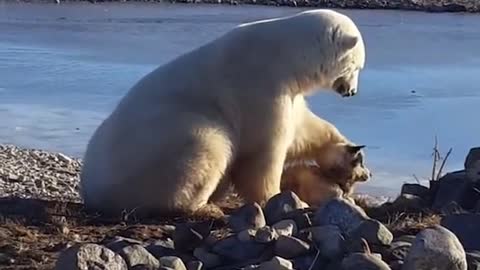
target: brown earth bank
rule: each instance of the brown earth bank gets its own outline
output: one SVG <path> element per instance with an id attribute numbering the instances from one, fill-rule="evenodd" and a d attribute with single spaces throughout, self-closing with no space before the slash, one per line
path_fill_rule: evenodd
<path id="1" fill-rule="evenodd" d="M 3 1 L 22 2 L 51 2 L 62 3 L 87 1 L 92 3 L 111 2 L 142 2 L 185 3 L 208 4 L 255 5 L 282 6 L 301 7 L 324 8 L 353 9 L 382 9 L 405 10 L 409 10 L 429 12 L 463 12 L 476 13 L 480 11 L 480 1 L 476 0 L 386 0 L 12 0 L 5 0 Z"/>
<path id="2" fill-rule="evenodd" d="M 123 213 L 117 217 L 107 217 L 85 210 L 78 195 L 78 174 L 81 168 L 81 161 L 61 154 L 0 144 L 0 269 L 197 269 L 289 269 L 306 270 L 323 269 L 338 270 L 386 269 L 411 270 L 434 269 L 457 270 L 480 269 L 480 236 L 477 231 L 480 226 L 480 148 L 472 148 L 465 162 L 465 169 L 448 173 L 431 181 L 429 187 L 418 184 L 404 184 L 398 197 L 388 202 L 376 203 L 373 198 L 357 196 L 354 203 L 341 199 L 333 199 L 319 208 L 307 207 L 293 192 L 284 192 L 273 197 L 263 208 L 256 204 L 244 204 L 233 192 L 220 206 L 227 215 L 221 219 L 202 217 L 169 217 L 141 218 L 132 213 Z M 425 265 L 421 269 L 415 265 Z"/>

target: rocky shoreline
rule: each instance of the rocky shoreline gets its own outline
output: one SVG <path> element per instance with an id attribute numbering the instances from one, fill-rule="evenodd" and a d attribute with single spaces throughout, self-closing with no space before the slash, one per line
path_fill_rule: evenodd
<path id="1" fill-rule="evenodd" d="M 15 2 L 41 2 L 54 3 L 85 2 L 95 3 L 116 2 L 122 3 L 125 2 L 141 2 L 158 3 L 213 4 L 246 5 L 256 5 L 279 6 L 297 7 L 320 8 L 349 9 L 373 9 L 396 10 L 421 11 L 426 12 L 459 12 L 476 13 L 480 12 L 480 2 L 476 0 L 387 0 L 298 0 L 12 0 Z"/>
<path id="2" fill-rule="evenodd" d="M 419 270 L 430 269 L 467 270 L 480 269 L 480 237 L 477 231 L 480 225 L 480 148 L 473 148 L 466 159 L 464 170 L 448 173 L 426 187 L 418 184 L 403 184 L 401 194 L 394 200 L 376 206 L 358 196 L 355 204 L 343 199 L 333 199 L 320 208 L 310 208 L 292 192 L 284 192 L 273 197 L 263 208 L 256 204 L 242 205 L 241 200 L 233 194 L 221 206 L 227 216 L 223 219 L 174 217 L 150 219 L 139 219 L 132 213 L 106 218 L 84 210 L 78 195 L 78 176 L 82 161 L 62 154 L 3 145 L 0 149 L 0 258 L 0 269 L 155 269 L 217 269 L 290 269 L 303 270 L 326 269 L 361 270 L 366 269 Z"/>

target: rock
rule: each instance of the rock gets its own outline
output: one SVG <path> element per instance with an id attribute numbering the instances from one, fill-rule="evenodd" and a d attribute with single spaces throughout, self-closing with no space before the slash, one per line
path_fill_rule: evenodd
<path id="1" fill-rule="evenodd" d="M 412 245 L 410 242 L 402 241 L 396 241 L 392 242 L 388 251 L 388 252 L 390 256 L 391 260 L 399 260 L 403 261 L 406 257 Z"/>
<path id="2" fill-rule="evenodd" d="M 174 243 L 172 239 L 169 238 L 165 240 L 157 240 L 154 242 L 146 246 L 146 250 L 148 251 L 157 258 L 163 257 L 166 256 L 176 256 L 178 252 L 176 250 L 175 252 Z"/>
<path id="3" fill-rule="evenodd" d="M 308 228 L 312 226 L 312 223 L 309 216 L 309 213 L 304 210 L 306 209 L 297 209 L 286 214 L 285 219 L 289 219 L 294 221 L 297 226 L 297 231 L 301 230 L 305 228 Z"/>
<path id="4" fill-rule="evenodd" d="M 480 159 L 474 161 L 470 164 L 469 165 L 467 169 L 466 167 L 466 174 L 468 179 L 473 182 L 479 182 L 480 180 Z"/>
<path id="5" fill-rule="evenodd" d="M 310 249 L 310 245 L 307 243 L 299 239 L 292 236 L 286 236 L 282 235 L 276 240 L 274 250 L 275 254 L 283 258 L 289 259 L 306 254 Z"/>
<path id="6" fill-rule="evenodd" d="M 421 198 L 425 198 L 429 197 L 430 190 L 429 189 L 429 188 L 419 184 L 413 184 L 405 183 L 404 185 L 403 183 L 401 190 L 401 194 L 407 194 L 417 196 Z"/>
<path id="7" fill-rule="evenodd" d="M 314 240 L 321 254 L 325 257 L 331 259 L 337 258 L 342 256 L 345 250 L 345 239 L 342 234 L 340 230 L 337 226 L 333 225 L 327 225 L 325 226 L 314 227 L 310 228 L 313 236 L 313 240 Z"/>
<path id="8" fill-rule="evenodd" d="M 193 254 L 197 259 L 201 261 L 203 265 L 207 268 L 212 268 L 218 266 L 222 263 L 220 256 L 216 254 L 210 252 L 204 247 L 199 247 L 195 249 Z"/>
<path id="9" fill-rule="evenodd" d="M 391 209 L 394 209 L 399 212 L 402 211 L 417 211 L 423 209 L 427 206 L 427 200 L 424 199 L 418 196 L 409 194 L 400 194 L 391 204 Z"/>
<path id="10" fill-rule="evenodd" d="M 242 261 L 259 258 L 265 250 L 267 246 L 264 244 L 256 242 L 257 241 L 241 242 L 236 236 L 231 236 L 226 238 L 219 241 L 213 246 L 212 251 L 217 254 L 225 257 L 232 260 L 237 261 Z"/>
<path id="11" fill-rule="evenodd" d="M 468 270 L 480 270 L 480 251 L 476 251 L 474 252 L 470 252 L 466 253 L 467 262 L 468 266 Z"/>
<path id="12" fill-rule="evenodd" d="M 55 265 L 55 269 L 62 270 L 92 269 L 90 267 L 94 265 L 99 269 L 120 270 L 128 270 L 127 265 L 122 257 L 111 250 L 103 246 L 95 244 L 78 244 L 67 249 L 61 253 Z"/>
<path id="13" fill-rule="evenodd" d="M 390 264 L 389 265 L 392 270 L 401 270 L 403 266 L 404 262 L 401 260 L 397 260 L 390 262 Z"/>
<path id="14" fill-rule="evenodd" d="M 307 207 L 306 203 L 300 200 L 300 199 L 294 192 L 290 191 L 284 191 L 272 197 L 266 204 L 264 210 L 267 224 L 271 225 L 285 218 L 287 214 L 297 209 L 302 209 Z"/>
<path id="15" fill-rule="evenodd" d="M 265 217 L 262 209 L 258 203 L 254 203 L 252 204 L 246 204 L 234 212 L 229 218 L 229 225 L 234 232 L 239 232 L 248 229 L 258 229 L 266 225 Z"/>
<path id="16" fill-rule="evenodd" d="M 381 223 L 376 220 L 370 219 L 364 221 L 352 232 L 353 238 L 364 238 L 369 244 L 380 245 L 390 245 L 393 239 L 393 234 Z"/>
<path id="17" fill-rule="evenodd" d="M 182 260 L 180 258 L 173 256 L 164 256 L 166 257 L 162 257 L 159 259 L 160 267 L 166 267 L 175 270 L 186 270 L 186 267 Z"/>
<path id="18" fill-rule="evenodd" d="M 256 236 L 257 231 L 252 229 L 249 229 L 242 231 L 237 234 L 237 238 L 241 241 L 243 242 L 247 242 L 255 239 L 255 234 Z"/>
<path id="19" fill-rule="evenodd" d="M 341 266 L 341 270 L 391 270 L 391 268 L 384 262 L 376 256 L 371 254 L 365 253 L 352 253 L 345 257 L 342 261 Z"/>
<path id="20" fill-rule="evenodd" d="M 464 165 L 465 170 L 466 170 L 472 166 L 475 162 L 480 161 L 480 147 L 476 147 L 470 149 L 465 160 Z"/>
<path id="21" fill-rule="evenodd" d="M 315 212 L 315 214 L 313 222 L 315 226 L 335 225 L 339 228 L 342 233 L 347 235 L 360 225 L 363 221 L 369 219 L 363 209 L 351 203 L 346 200 L 339 198 L 334 198 L 327 202 Z"/>
<path id="22" fill-rule="evenodd" d="M 108 248 L 115 252 L 117 252 L 123 248 L 128 246 L 137 244 L 141 246 L 142 242 L 137 240 L 123 237 L 119 236 L 115 236 L 112 240 L 109 241 L 105 244 L 104 245 Z"/>
<path id="23" fill-rule="evenodd" d="M 293 270 L 293 265 L 290 261 L 280 257 L 276 256 L 269 261 L 261 263 L 258 269 L 261 270 Z"/>
<path id="24" fill-rule="evenodd" d="M 129 270 L 153 270 L 162 269 L 160 268 L 153 268 L 150 266 L 139 264 L 129 268 Z M 169 267 L 167 270 L 171 270 Z"/>
<path id="25" fill-rule="evenodd" d="M 150 253 L 142 246 L 138 244 L 126 246 L 121 249 L 117 252 L 126 262 L 128 267 L 130 268 L 137 265 L 143 265 L 148 268 L 155 269 L 159 267 L 159 261 Z"/>
<path id="26" fill-rule="evenodd" d="M 269 243 L 276 240 L 278 237 L 276 230 L 269 226 L 266 226 L 257 230 L 255 236 L 255 240 L 260 243 Z"/>
<path id="27" fill-rule="evenodd" d="M 436 191 L 432 207 L 435 210 L 439 211 L 450 202 L 455 202 L 463 208 L 469 210 L 474 208 L 478 201 L 480 201 L 480 193 L 476 184 L 467 179 L 466 173 L 463 170 L 458 172 L 448 173 L 438 180 L 435 187 Z"/>
<path id="28" fill-rule="evenodd" d="M 183 251 L 191 251 L 202 244 L 203 240 L 207 237 L 210 231 L 209 228 L 206 228 L 207 226 L 203 224 L 198 224 L 196 227 L 192 224 L 185 224 L 184 223 L 177 225 L 173 234 L 173 239 L 174 245 L 176 250 Z"/>
<path id="29" fill-rule="evenodd" d="M 289 236 L 296 235 L 298 230 L 297 226 L 294 220 L 288 219 L 277 222 L 273 225 L 272 226 L 272 227 L 276 232 L 279 235 Z"/>
<path id="30" fill-rule="evenodd" d="M 440 270 L 467 270 L 466 254 L 461 244 L 456 236 L 452 232 L 441 226 L 437 225 L 430 228 L 426 229 L 417 234 L 416 238 L 405 260 L 402 270 L 429 270 L 433 269 Z"/>
<path id="31" fill-rule="evenodd" d="M 323 259 L 321 256 L 317 257 L 316 254 L 309 254 L 307 255 L 299 256 L 292 259 L 291 260 L 293 264 L 293 269 L 298 270 L 320 269 L 325 269 L 328 263 L 327 260 Z"/>
<path id="32" fill-rule="evenodd" d="M 463 213 L 468 213 L 468 211 L 464 210 L 457 202 L 453 201 L 452 201 L 448 203 L 441 208 L 440 211 L 443 215 L 449 215 Z"/>
<path id="33" fill-rule="evenodd" d="M 200 261 L 190 261 L 186 266 L 187 270 L 203 270 L 204 268 L 203 263 Z"/>
<path id="34" fill-rule="evenodd" d="M 480 214 L 453 214 L 447 216 L 442 219 L 441 224 L 443 226 L 455 234 L 465 249 L 469 251 L 474 250 L 480 250 L 480 234 L 477 232 L 480 227 Z"/>

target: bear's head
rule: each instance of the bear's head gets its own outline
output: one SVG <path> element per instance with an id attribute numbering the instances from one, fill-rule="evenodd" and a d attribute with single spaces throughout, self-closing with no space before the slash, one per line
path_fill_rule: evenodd
<path id="1" fill-rule="evenodd" d="M 367 182 L 371 177 L 371 172 L 366 166 L 364 160 L 364 152 L 361 150 L 366 146 L 362 145 L 358 145 L 341 143 L 326 146 L 320 157 L 315 160 L 321 170 L 319 170 L 324 177 L 324 179 L 329 179 L 339 185 L 345 190 L 350 190 L 356 182 Z"/>
<path id="2" fill-rule="evenodd" d="M 297 44 L 299 51 L 303 54 L 298 59 L 309 64 L 304 66 L 309 70 L 302 70 L 302 75 L 297 75 L 297 83 L 307 95 L 317 89 L 328 89 L 333 90 L 343 97 L 350 97 L 355 95 L 358 91 L 360 71 L 364 68 L 365 62 L 365 45 L 361 34 L 355 23 L 347 16 L 332 10 L 320 9 L 302 12 L 296 16 L 303 17 L 299 28 L 305 28 L 302 30 L 298 29 L 297 31 L 301 32 L 305 31 L 311 38 L 306 40 L 310 43 Z M 297 63 L 298 66 L 302 65 Z"/>

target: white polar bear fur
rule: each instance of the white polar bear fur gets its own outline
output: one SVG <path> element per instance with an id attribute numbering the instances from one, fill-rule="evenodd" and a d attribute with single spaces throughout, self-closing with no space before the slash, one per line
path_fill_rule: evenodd
<path id="1" fill-rule="evenodd" d="M 323 122 L 307 107 L 304 96 L 318 89 L 333 89 L 343 96 L 352 96 L 357 92 L 358 76 L 365 63 L 365 50 L 361 34 L 352 20 L 346 16 L 332 10 L 312 10 L 289 16 L 239 25 L 224 35 L 156 69 L 144 77 L 131 89 L 114 110 L 95 131 L 88 145 L 81 175 L 81 193 L 87 207 L 102 211 L 115 212 L 131 209 L 160 213 L 197 211 L 206 205 L 221 182 L 233 183 L 238 192 L 246 201 L 262 203 L 279 192 L 282 169 L 287 157 L 301 158 L 314 153 Z"/>

